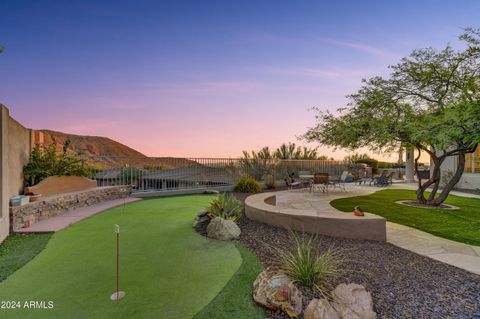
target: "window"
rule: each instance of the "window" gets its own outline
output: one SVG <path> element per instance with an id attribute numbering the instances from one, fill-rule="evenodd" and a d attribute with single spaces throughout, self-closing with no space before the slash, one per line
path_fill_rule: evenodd
<path id="1" fill-rule="evenodd" d="M 480 173 L 480 147 L 477 147 L 477 149 L 474 153 L 466 154 L 466 161 L 464 173 Z"/>

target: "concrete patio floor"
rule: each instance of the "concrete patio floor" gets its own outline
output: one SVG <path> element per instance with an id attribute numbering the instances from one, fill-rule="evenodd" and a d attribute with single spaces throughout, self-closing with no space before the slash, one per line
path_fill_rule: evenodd
<path id="1" fill-rule="evenodd" d="M 108 201 L 84 207 L 74 210 L 65 213 L 36 223 L 26 228 L 19 228 L 13 230 L 16 233 L 50 232 L 56 232 L 66 228 L 82 220 L 104 211 L 124 204 L 140 200 L 140 198 L 136 198 L 128 197 L 130 198 L 125 198 Z"/>
<path id="2" fill-rule="evenodd" d="M 387 242 L 394 245 L 431 258 L 466 270 L 480 275 L 480 247 L 461 243 L 438 237 L 428 233 L 406 226 L 394 223 L 387 222 Z M 364 186 L 346 185 L 346 191 L 336 189 L 328 193 L 323 193 L 319 192 L 311 193 L 309 191 L 297 190 L 278 192 L 276 198 L 276 205 L 283 208 L 304 209 L 311 209 L 321 212 L 340 212 L 329 204 L 334 199 L 349 197 L 368 195 L 380 190 L 381 188 L 369 186 Z M 397 183 L 390 187 L 397 188 L 416 189 L 416 184 L 405 184 Z M 456 192 L 452 192 L 453 195 L 480 198 L 478 195 Z"/>

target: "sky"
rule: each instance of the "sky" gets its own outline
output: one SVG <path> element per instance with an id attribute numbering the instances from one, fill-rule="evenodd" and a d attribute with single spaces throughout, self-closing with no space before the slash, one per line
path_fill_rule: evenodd
<path id="1" fill-rule="evenodd" d="M 264 146 L 276 147 L 284 142 L 305 143 L 296 139 L 315 123 L 313 107 L 333 111 L 347 104 L 345 96 L 359 89 L 362 78 L 388 74 L 388 66 L 396 63 L 415 48 L 432 47 L 441 48 L 449 43 L 455 44 L 464 27 L 480 27 L 480 1 L 258 1 L 47 1 L 1 0 L 0 5 L 0 45 L 7 49 L 0 56 L 0 102 L 8 107 L 11 115 L 25 126 L 36 129 L 51 129 L 75 134 L 107 136 L 151 156 L 238 157 L 243 150 L 259 149 Z M 310 147 L 319 147 L 320 153 L 340 159 L 348 153 L 343 150 L 333 150 L 311 142 Z"/>

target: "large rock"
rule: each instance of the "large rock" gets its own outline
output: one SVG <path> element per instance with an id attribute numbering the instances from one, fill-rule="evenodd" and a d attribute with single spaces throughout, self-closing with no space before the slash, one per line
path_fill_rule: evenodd
<path id="1" fill-rule="evenodd" d="M 313 299 L 309 304 L 306 309 L 304 313 L 304 319 L 341 319 L 337 312 L 333 307 L 330 302 L 325 299 Z"/>
<path id="2" fill-rule="evenodd" d="M 276 268 L 270 267 L 258 275 L 253 285 L 253 298 L 258 304 L 272 310 L 281 310 L 291 317 L 298 316 L 302 310 L 302 294 L 289 277 L 285 275 L 282 271 Z"/>
<path id="3" fill-rule="evenodd" d="M 239 227 L 237 226 L 235 222 L 231 221 L 218 217 L 211 220 L 207 227 L 207 235 L 208 237 L 220 240 L 228 240 L 237 239 L 240 235 L 241 231 Z"/>
<path id="4" fill-rule="evenodd" d="M 370 293 L 361 285 L 352 283 L 350 284 L 341 284 L 336 287 L 332 294 L 333 298 L 333 306 L 342 319 L 376 319 L 376 314 L 373 309 L 373 302 Z"/>
<path id="5" fill-rule="evenodd" d="M 196 216 L 192 225 L 193 228 L 198 229 L 199 229 L 206 226 L 210 221 L 210 217 L 208 215 L 206 211 L 202 211 Z"/>

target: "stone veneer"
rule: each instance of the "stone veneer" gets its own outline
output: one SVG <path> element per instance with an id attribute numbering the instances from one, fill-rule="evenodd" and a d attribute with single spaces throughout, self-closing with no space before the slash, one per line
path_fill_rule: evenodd
<path id="1" fill-rule="evenodd" d="M 130 186 L 110 186 L 108 187 L 99 187 L 82 191 L 55 195 L 41 198 L 36 202 L 32 202 L 22 206 L 10 207 L 11 229 L 23 228 L 28 227 L 36 222 L 74 210 L 79 208 L 96 204 L 102 202 L 122 198 L 129 197 L 131 190 Z"/>

